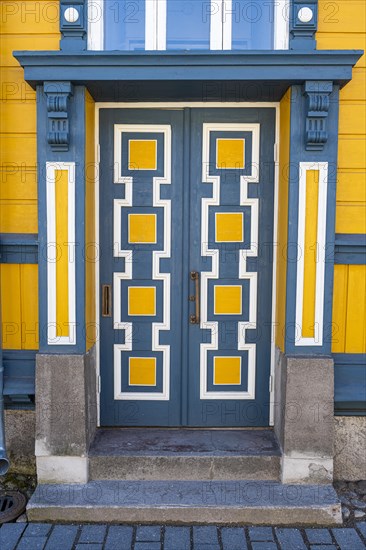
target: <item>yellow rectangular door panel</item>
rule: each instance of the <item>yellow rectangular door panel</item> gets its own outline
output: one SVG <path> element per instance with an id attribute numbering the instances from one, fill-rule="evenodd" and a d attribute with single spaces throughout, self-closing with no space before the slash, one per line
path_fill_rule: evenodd
<path id="1" fill-rule="evenodd" d="M 243 242 L 244 239 L 243 234 L 243 213 L 215 213 L 215 238 L 216 242 Z"/>
<path id="2" fill-rule="evenodd" d="M 243 169 L 245 166 L 245 139 L 224 139 L 217 139 L 216 164 L 216 168 L 223 169 Z"/>
<path id="3" fill-rule="evenodd" d="M 241 385 L 241 357 L 214 357 L 214 385 Z"/>
<path id="4" fill-rule="evenodd" d="M 128 243 L 157 243 L 156 226 L 156 214 L 129 214 L 128 219 Z"/>
<path id="5" fill-rule="evenodd" d="M 129 170 L 157 170 L 157 144 L 156 140 L 129 140 L 129 158 L 128 162 L 129 166 Z"/>
<path id="6" fill-rule="evenodd" d="M 129 357 L 129 385 L 134 386 L 156 386 L 156 358 L 134 357 Z"/>
<path id="7" fill-rule="evenodd" d="M 214 285 L 214 315 L 240 315 L 242 312 L 242 286 Z"/>
<path id="8" fill-rule="evenodd" d="M 128 315 L 133 316 L 135 315 L 140 316 L 156 316 L 156 291 L 155 287 L 128 287 Z"/>

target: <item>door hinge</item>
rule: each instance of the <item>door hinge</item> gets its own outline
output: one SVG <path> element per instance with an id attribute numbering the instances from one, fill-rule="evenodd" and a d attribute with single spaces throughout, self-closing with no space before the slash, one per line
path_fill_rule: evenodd
<path id="1" fill-rule="evenodd" d="M 269 380 L 269 392 L 272 393 L 273 391 L 273 377 L 274 376 L 270 375 Z"/>
<path id="2" fill-rule="evenodd" d="M 275 143 L 274 146 L 274 161 L 276 164 L 279 160 L 279 155 L 278 151 L 279 153 L 278 143 Z"/>
<path id="3" fill-rule="evenodd" d="M 98 375 L 97 380 L 97 386 L 98 394 L 102 393 L 101 392 L 101 377 L 102 376 Z"/>

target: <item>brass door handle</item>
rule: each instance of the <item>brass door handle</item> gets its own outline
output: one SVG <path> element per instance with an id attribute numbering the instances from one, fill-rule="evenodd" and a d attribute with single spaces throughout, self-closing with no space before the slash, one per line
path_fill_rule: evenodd
<path id="1" fill-rule="evenodd" d="M 195 282 L 195 294 L 194 296 L 190 296 L 190 301 L 194 301 L 195 303 L 195 314 L 191 314 L 190 317 L 190 323 L 193 324 L 199 324 L 200 310 L 200 289 L 199 272 L 195 271 L 191 271 L 190 276 L 191 280 Z"/>
<path id="2" fill-rule="evenodd" d="M 112 315 L 112 286 L 107 284 L 103 284 L 102 287 L 102 317 L 111 317 Z"/>

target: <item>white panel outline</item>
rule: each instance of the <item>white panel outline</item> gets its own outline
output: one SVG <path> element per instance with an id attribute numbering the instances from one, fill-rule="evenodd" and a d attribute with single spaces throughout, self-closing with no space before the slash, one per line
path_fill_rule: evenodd
<path id="1" fill-rule="evenodd" d="M 242 358 L 239 356 L 214 356 L 213 359 L 213 385 L 215 386 L 219 386 L 226 385 L 224 386 L 231 385 L 241 385 L 242 381 Z M 233 359 L 231 358 L 239 359 L 240 363 L 240 369 L 239 374 L 240 372 L 240 378 L 238 383 L 216 383 L 215 380 L 215 372 L 216 368 L 215 361 L 216 358 L 218 358 Z"/>
<path id="2" fill-rule="evenodd" d="M 74 251 L 76 250 L 75 233 L 75 162 L 46 162 L 46 194 L 47 216 L 47 313 L 48 317 L 47 332 L 47 341 L 48 345 L 76 345 L 76 273 L 75 264 L 76 260 Z M 68 175 L 68 289 L 68 312 L 69 336 L 57 336 L 56 332 L 57 328 L 56 293 L 56 272 L 57 254 L 56 231 L 56 221 L 57 207 L 55 197 L 55 188 L 56 184 L 55 175 L 55 171 L 67 171 Z M 55 257 L 50 259 L 49 254 L 51 246 L 55 249 Z"/>
<path id="3" fill-rule="evenodd" d="M 298 253 L 296 284 L 296 312 L 295 317 L 296 327 L 300 327 L 300 338 L 296 339 L 295 346 L 323 346 L 323 340 L 324 294 L 325 276 L 326 246 L 327 197 L 328 177 L 328 162 L 299 162 L 299 193 L 298 216 Z M 318 200 L 317 234 L 316 251 L 316 281 L 314 331 L 314 337 L 302 337 L 303 329 L 302 323 L 304 294 L 304 275 L 305 261 L 304 257 L 306 218 L 306 175 L 309 170 L 319 171 Z"/>
<path id="4" fill-rule="evenodd" d="M 134 356 L 136 357 L 129 357 L 128 372 L 128 382 L 129 386 L 148 386 L 155 387 L 156 385 L 156 358 L 154 357 L 140 357 Z M 155 383 L 153 384 L 131 384 L 130 380 L 131 360 L 132 359 L 154 359 L 154 369 Z"/>
<path id="5" fill-rule="evenodd" d="M 152 125 L 130 124 L 126 125 L 114 124 L 114 184 L 125 184 L 125 199 L 114 199 L 114 257 L 125 258 L 125 272 L 113 272 L 113 325 L 115 330 L 121 329 L 125 331 L 125 344 L 114 344 L 114 400 L 169 400 L 170 394 L 170 345 L 159 344 L 159 331 L 169 331 L 171 323 L 170 318 L 170 306 L 171 296 L 170 273 L 160 273 L 160 258 L 171 258 L 171 199 L 160 199 L 160 185 L 171 184 L 171 125 Z M 125 206 L 132 207 L 132 193 L 133 177 L 121 175 L 122 134 L 131 132 L 148 133 L 162 133 L 164 137 L 164 166 L 163 177 L 153 177 L 153 207 L 162 207 L 164 220 L 164 241 L 163 250 L 153 251 L 152 268 L 153 266 L 152 280 L 163 280 L 163 322 L 152 323 L 152 352 L 162 352 L 163 358 L 163 386 L 161 392 L 121 392 L 121 351 L 132 351 L 133 333 L 133 322 L 122 322 L 121 315 L 121 280 L 132 280 L 133 264 L 131 250 L 121 250 L 121 208 Z"/>
<path id="6" fill-rule="evenodd" d="M 100 110 L 121 108 L 126 109 L 138 108 L 142 110 L 149 109 L 165 110 L 167 108 L 188 108 L 208 106 L 202 102 L 185 101 L 175 102 L 162 102 L 95 102 L 95 157 L 99 168 L 100 162 L 100 146 L 99 142 L 100 124 Z M 277 235 L 278 227 L 279 183 L 279 161 L 276 153 L 274 155 L 274 210 L 273 233 L 274 237 L 273 256 L 272 283 L 271 323 L 273 328 L 276 326 L 276 314 L 277 264 L 278 251 L 275 239 Z M 210 108 L 225 108 L 229 109 L 242 108 L 249 109 L 258 107 L 275 109 L 275 150 L 278 150 L 280 143 L 280 102 L 231 102 L 223 103 L 218 101 L 210 103 Z M 96 246 L 100 247 L 100 199 L 99 195 L 100 187 L 99 171 L 97 171 L 95 185 L 95 238 Z M 98 256 L 96 263 L 95 296 L 96 319 L 100 319 L 100 265 Z M 270 370 L 273 388 L 276 377 L 275 369 L 276 357 L 276 345 L 274 332 L 272 328 L 271 335 L 271 347 Z M 96 370 L 98 379 L 101 380 L 100 338 L 96 342 Z M 274 410 L 275 402 L 273 389 L 269 395 L 270 402 L 269 413 L 269 425 L 274 426 Z M 97 385 L 96 392 L 97 414 L 97 426 L 101 425 L 100 419 L 101 385 Z"/>
<path id="7" fill-rule="evenodd" d="M 145 51 L 166 51 L 167 17 L 167 0 L 146 0 L 145 7 Z M 227 16 L 232 10 L 232 0 L 211 0 L 210 35 L 210 51 L 232 50 L 232 17 Z M 104 51 L 104 0 L 88 0 L 88 50 Z M 290 0 L 277 0 L 274 4 L 274 31 L 273 50 L 289 50 L 289 24 Z"/>
<path id="8" fill-rule="evenodd" d="M 143 244 L 147 245 L 152 244 L 157 244 L 157 215 L 152 213 L 147 212 L 149 213 L 138 213 L 128 214 L 128 243 L 131 244 Z M 131 215 L 136 216 L 153 216 L 155 220 L 155 240 L 153 241 L 130 241 L 130 217 Z"/>
<path id="9" fill-rule="evenodd" d="M 231 285 L 219 284 L 221 285 L 214 285 L 214 315 L 242 315 L 242 301 L 243 299 L 242 286 L 233 284 Z M 224 288 L 226 287 L 231 287 L 240 288 L 240 312 L 238 313 L 216 313 L 216 304 L 215 289 L 218 288 Z"/>
<path id="10" fill-rule="evenodd" d="M 244 242 L 244 225 L 243 227 L 244 221 L 244 214 L 241 212 L 229 211 L 231 212 L 220 212 L 222 211 L 215 213 L 215 242 L 222 243 L 231 243 Z M 217 237 L 217 217 L 221 215 L 221 214 L 225 215 L 226 214 L 231 214 L 240 215 L 242 219 L 242 238 L 240 241 L 234 240 L 236 241 L 230 240 L 219 240 Z"/>
<path id="11" fill-rule="evenodd" d="M 235 123 L 229 124 L 203 123 L 202 165 L 202 182 L 212 183 L 212 198 L 203 198 L 201 202 L 201 257 L 212 257 L 212 272 L 201 272 L 201 317 L 200 328 L 211 330 L 211 343 L 200 343 L 200 399 L 255 399 L 256 344 L 246 344 L 246 329 L 256 329 L 257 301 L 257 273 L 247 272 L 246 267 L 246 257 L 257 257 L 258 237 L 258 198 L 248 198 L 248 182 L 255 183 L 259 181 L 259 154 L 260 124 L 245 124 Z M 209 175 L 209 148 L 210 132 L 243 131 L 252 133 L 252 175 L 240 176 L 240 206 L 251 206 L 251 249 L 243 249 L 239 255 L 239 269 L 238 278 L 249 280 L 249 289 L 250 301 L 248 322 L 238 322 L 238 350 L 248 351 L 248 390 L 244 392 L 215 392 L 207 390 L 207 362 L 208 350 L 218 350 L 218 322 L 207 321 L 208 309 L 208 279 L 219 279 L 219 249 L 209 249 L 209 206 L 219 206 L 220 190 L 220 176 Z"/>
<path id="12" fill-rule="evenodd" d="M 146 140 L 136 139 L 135 139 L 128 140 L 128 143 L 135 142 L 139 142 L 143 141 L 148 142 L 154 142 L 156 146 L 155 149 L 155 168 L 136 168 L 130 167 L 134 165 L 130 162 L 130 146 L 128 146 L 128 169 L 131 171 L 135 170 L 138 171 L 153 171 L 157 170 L 157 140 Z"/>

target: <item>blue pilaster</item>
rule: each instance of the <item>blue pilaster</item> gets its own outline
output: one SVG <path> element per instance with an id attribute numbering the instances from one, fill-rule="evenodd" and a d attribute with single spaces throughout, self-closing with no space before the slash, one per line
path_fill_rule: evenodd
<path id="1" fill-rule="evenodd" d="M 60 29 L 62 37 L 60 43 L 60 49 L 65 51 L 80 51 L 87 50 L 88 9 L 87 11 L 88 4 L 87 0 L 60 0 Z"/>

